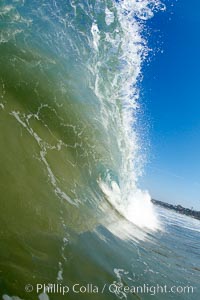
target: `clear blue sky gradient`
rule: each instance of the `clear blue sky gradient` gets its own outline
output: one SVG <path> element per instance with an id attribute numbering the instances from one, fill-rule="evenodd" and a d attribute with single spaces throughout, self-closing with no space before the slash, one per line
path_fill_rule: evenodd
<path id="1" fill-rule="evenodd" d="M 140 183 L 142 187 L 148 189 L 153 198 L 176 204 L 180 204 L 186 207 L 193 207 L 200 211 L 200 0 L 164 0 L 167 7 L 167 11 L 157 13 L 154 18 L 148 21 L 148 26 L 152 35 L 148 38 L 150 47 L 155 48 L 159 47 L 164 51 L 158 53 L 152 58 L 150 63 L 145 65 L 143 70 L 144 76 L 141 95 L 145 108 L 145 115 L 150 121 L 150 125 L 149 134 L 151 142 L 149 161 L 145 170 L 145 174 Z"/>

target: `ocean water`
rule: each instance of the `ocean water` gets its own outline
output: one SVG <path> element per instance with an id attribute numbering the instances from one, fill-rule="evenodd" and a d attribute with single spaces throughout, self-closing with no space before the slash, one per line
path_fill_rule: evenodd
<path id="1" fill-rule="evenodd" d="M 178 299 L 198 300 L 200 296 L 200 222 L 153 206 L 149 192 L 138 189 L 137 181 L 142 172 L 145 158 L 137 120 L 140 109 L 139 87 L 142 76 L 142 67 L 148 54 L 148 42 L 145 38 L 146 20 L 153 17 L 156 12 L 166 8 L 158 0 L 126 0 L 122 1 L 106 0 L 31 0 L 0 1 L 0 208 L 0 296 L 3 300 L 36 299 L 44 300 L 53 299 Z"/>

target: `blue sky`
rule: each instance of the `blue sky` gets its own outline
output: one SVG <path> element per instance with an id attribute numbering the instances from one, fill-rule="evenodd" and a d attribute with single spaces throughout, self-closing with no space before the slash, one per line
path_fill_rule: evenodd
<path id="1" fill-rule="evenodd" d="M 154 18 L 148 21 L 148 27 L 152 35 L 148 38 L 150 47 L 154 49 L 155 55 L 151 57 L 150 63 L 145 65 L 143 72 L 144 76 L 141 95 L 146 117 L 149 123 L 149 136 L 151 143 L 149 158 L 149 162 L 146 166 L 145 171 L 145 175 L 141 181 L 142 187 L 148 189 L 152 197 L 161 200 L 172 203 L 194 208 L 200 210 L 200 0 L 179 0 L 177 1 L 169 0 L 164 1 L 167 7 L 167 11 L 157 13 Z M 156 52 L 156 48 L 161 48 L 163 52 Z"/>

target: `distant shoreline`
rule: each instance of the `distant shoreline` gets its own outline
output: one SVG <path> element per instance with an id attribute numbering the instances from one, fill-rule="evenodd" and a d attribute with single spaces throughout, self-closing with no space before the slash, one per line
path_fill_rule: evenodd
<path id="1" fill-rule="evenodd" d="M 200 211 L 196 211 L 188 208 L 185 208 L 180 205 L 174 205 L 170 204 L 160 201 L 153 199 L 152 198 L 152 203 L 156 205 L 161 206 L 167 209 L 173 210 L 178 213 L 193 217 L 194 218 L 200 220 Z"/>

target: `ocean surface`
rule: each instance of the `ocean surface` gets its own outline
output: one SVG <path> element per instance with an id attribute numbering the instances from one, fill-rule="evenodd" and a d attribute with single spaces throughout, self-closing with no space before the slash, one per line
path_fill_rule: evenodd
<path id="1" fill-rule="evenodd" d="M 149 192 L 138 189 L 138 178 L 142 175 L 145 153 L 138 118 L 141 113 L 139 90 L 143 74 L 142 69 L 148 55 L 148 29 L 145 22 L 157 12 L 166 8 L 157 0 L 64 0 L 1 0 L 0 5 L 0 209 L 0 296 L 2 300 L 118 299 L 152 299 L 167 300 L 171 299 L 198 300 L 200 296 L 200 221 L 153 206 Z"/>

